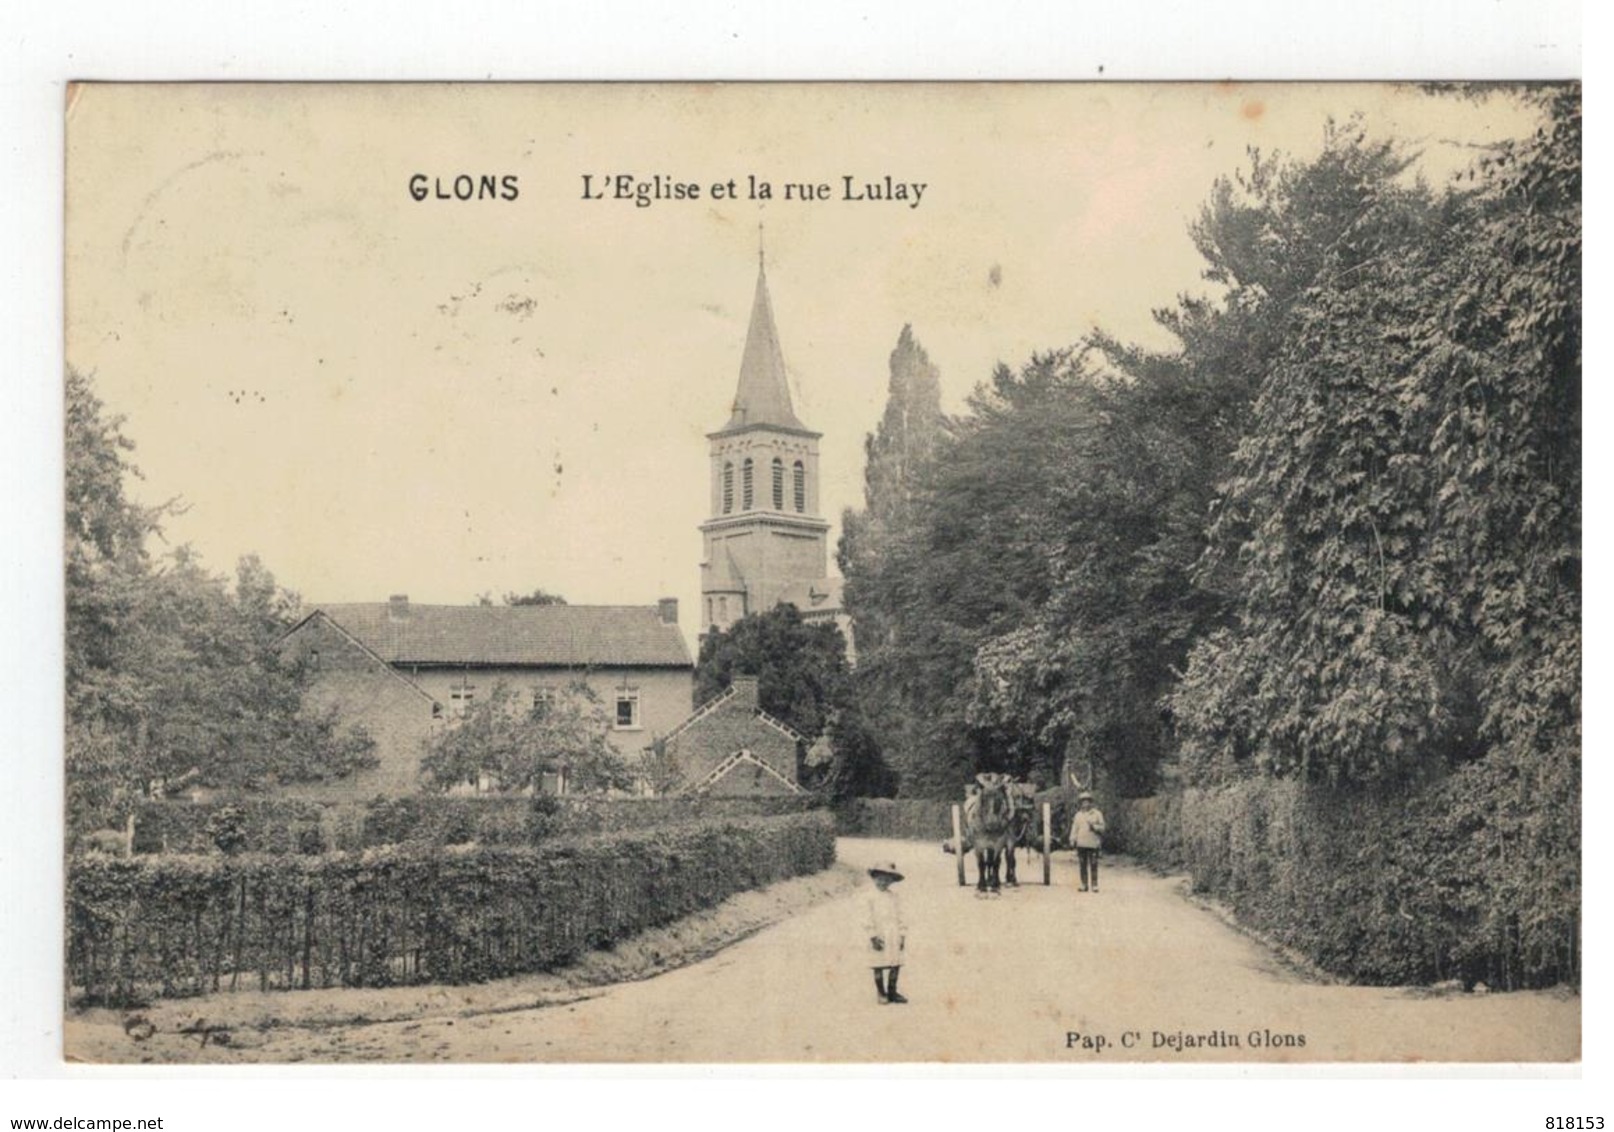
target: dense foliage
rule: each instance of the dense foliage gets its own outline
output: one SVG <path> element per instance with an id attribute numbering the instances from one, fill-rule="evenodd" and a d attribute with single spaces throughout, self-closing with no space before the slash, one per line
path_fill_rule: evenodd
<path id="1" fill-rule="evenodd" d="M 992 375 L 918 462 L 905 463 L 896 507 L 873 488 L 842 549 L 849 608 L 861 632 L 855 694 L 882 705 L 876 736 L 905 796 L 948 798 L 971 771 L 1000 768 L 1062 783 L 1092 765 L 1118 816 L 1114 845 L 1192 871 L 1198 884 L 1229 899 L 1245 919 L 1348 976 L 1389 983 L 1454 977 L 1508 987 L 1578 980 L 1580 883 L 1581 116 L 1577 86 L 1467 97 L 1524 97 L 1541 113 L 1534 135 L 1493 147 L 1454 184 L 1431 186 L 1415 176 L 1416 154 L 1369 137 L 1361 122 L 1329 125 L 1321 154 L 1307 162 L 1253 152 L 1244 173 L 1218 181 L 1191 232 L 1216 297 L 1185 296 L 1157 317 L 1178 345 L 1156 353 L 1099 334 Z"/>
<path id="2" fill-rule="evenodd" d="M 135 474 L 119 418 L 108 416 L 86 376 L 70 370 L 66 380 L 66 762 L 69 829 L 78 831 L 120 822 L 140 797 L 197 786 L 240 790 L 341 776 L 374 763 L 372 740 L 359 729 L 342 727 L 332 712 L 305 711 L 302 703 L 307 674 L 283 659 L 278 646 L 298 604 L 253 556 L 241 559 L 233 584 L 206 571 L 186 546 L 155 558 L 148 549 L 168 508 L 143 508 L 124 494 L 125 479 Z"/>
<path id="3" fill-rule="evenodd" d="M 823 733 L 833 706 L 831 701 L 846 677 L 845 642 L 838 628 L 829 622 L 805 623 L 793 605 L 779 605 L 768 611 L 748 614 L 725 631 L 704 635 L 695 672 L 693 703 L 698 706 L 727 690 L 736 675 L 755 675 L 758 680 L 759 707 L 812 740 Z"/>
<path id="4" fill-rule="evenodd" d="M 1424 779 L 1503 748 L 1569 793 L 1578 790 L 1580 172 L 1578 90 L 1538 95 L 1544 124 L 1534 137 L 1495 149 L 1456 184 L 1432 188 L 1412 175 L 1414 154 L 1369 138 L 1360 122 L 1329 126 L 1320 156 L 1305 162 L 1254 152 L 1244 173 L 1218 181 L 1191 232 L 1216 298 L 1188 296 L 1156 316 L 1178 347 L 1154 352 L 1096 333 L 1077 346 L 997 370 L 953 421 L 933 415 L 912 458 L 887 459 L 882 438 L 910 398 L 893 377 L 892 410 L 871 442 L 866 509 L 847 516 L 841 561 L 860 648 L 853 689 L 906 796 L 951 797 L 973 771 L 1002 768 L 1050 784 L 1091 767 L 1121 795 L 1146 795 L 1173 777 L 1209 782 L 1249 773 L 1294 774 L 1341 788 Z"/>
<path id="5" fill-rule="evenodd" d="M 1213 551 L 1237 579 L 1236 619 L 1197 647 L 1173 701 L 1191 770 L 1199 778 L 1226 776 L 1244 763 L 1341 785 L 1423 778 L 1501 747 L 1526 761 L 1578 751 L 1580 578 L 1579 113 L 1568 95 L 1557 98 L 1542 133 L 1480 165 L 1471 186 L 1437 196 L 1379 173 L 1352 181 L 1354 222 L 1347 237 L 1325 248 L 1317 275 L 1289 316 L 1210 532 Z"/>
<path id="6" fill-rule="evenodd" d="M 159 995 L 184 995 L 226 990 L 471 982 L 553 968 L 595 949 L 720 902 L 732 894 L 827 868 L 834 860 L 833 828 L 828 814 L 799 814 L 772 818 L 698 822 L 531 848 L 410 845 L 351 854 L 84 857 L 73 860 L 68 875 L 68 981 L 75 994 L 89 1001 L 128 1003 Z"/>

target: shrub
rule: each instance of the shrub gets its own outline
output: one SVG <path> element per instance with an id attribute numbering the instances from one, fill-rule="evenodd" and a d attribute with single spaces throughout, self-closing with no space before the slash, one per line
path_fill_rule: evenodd
<path id="1" fill-rule="evenodd" d="M 735 893 L 824 869 L 835 859 L 832 823 L 826 813 L 697 822 L 530 847 L 409 845 L 326 855 L 164 855 L 125 859 L 85 857 L 72 860 L 68 876 L 68 980 L 86 1002 L 132 1003 L 154 995 L 186 995 L 246 987 L 262 990 L 430 982 L 464 983 L 553 968 L 581 954 L 718 903 Z"/>
<path id="2" fill-rule="evenodd" d="M 247 846 L 246 816 L 239 806 L 227 805 L 211 812 L 204 825 L 204 830 L 208 838 L 217 849 L 227 854 L 236 854 Z"/>

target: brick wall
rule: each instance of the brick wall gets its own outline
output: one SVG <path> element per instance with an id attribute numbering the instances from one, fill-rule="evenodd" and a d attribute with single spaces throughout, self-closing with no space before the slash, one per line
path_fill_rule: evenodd
<path id="1" fill-rule="evenodd" d="M 735 693 L 713 711 L 699 719 L 668 742 L 668 753 L 679 762 L 685 782 L 693 786 L 725 759 L 744 748 L 792 783 L 796 782 L 796 740 L 757 717 L 758 701 L 755 679 L 736 679 Z M 712 793 L 750 795 L 788 792 L 776 779 L 757 768 L 742 764 L 712 787 Z"/>
<path id="2" fill-rule="evenodd" d="M 363 725 L 375 740 L 379 765 L 331 783 L 286 786 L 285 796 L 317 801 L 345 801 L 412 793 L 417 789 L 419 765 L 425 742 L 443 723 L 434 719 L 431 697 L 412 686 L 321 615 L 314 616 L 287 637 L 283 647 L 289 655 L 310 664 L 316 676 L 304 699 L 311 710 L 325 710 L 334 705 L 346 722 Z"/>

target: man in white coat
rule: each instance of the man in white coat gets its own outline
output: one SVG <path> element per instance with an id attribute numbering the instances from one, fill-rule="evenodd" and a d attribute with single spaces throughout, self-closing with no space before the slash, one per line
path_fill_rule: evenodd
<path id="1" fill-rule="evenodd" d="M 1093 794 L 1084 790 L 1078 796 L 1078 809 L 1074 817 L 1070 835 L 1071 843 L 1075 846 L 1080 872 L 1080 891 L 1098 891 L 1099 859 L 1105 825 L 1103 814 L 1095 805 Z"/>

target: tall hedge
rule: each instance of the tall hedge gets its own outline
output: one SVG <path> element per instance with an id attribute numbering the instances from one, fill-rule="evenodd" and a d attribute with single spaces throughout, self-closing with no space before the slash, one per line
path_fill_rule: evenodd
<path id="1" fill-rule="evenodd" d="M 68 979 L 72 992 L 87 1001 L 118 1002 L 227 990 L 472 982 L 553 968 L 583 953 L 715 904 L 733 894 L 827 868 L 834 860 L 833 827 L 827 813 L 692 823 L 533 847 L 408 845 L 314 856 L 250 854 L 74 859 L 68 871 Z"/>
<path id="2" fill-rule="evenodd" d="M 1403 985 L 1454 979 L 1504 989 L 1579 983 L 1581 969 L 1579 764 L 1567 753 L 1544 762 L 1513 765 L 1500 753 L 1465 766 L 1439 781 L 1413 791 L 1337 791 L 1292 780 L 1261 778 L 1121 803 L 1109 813 L 1117 842 L 1145 860 L 1190 871 L 1196 888 L 1229 902 L 1240 919 L 1291 947 L 1334 974 L 1370 984 Z"/>

